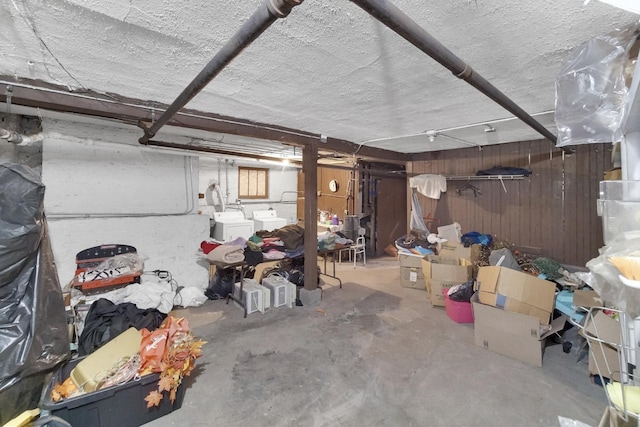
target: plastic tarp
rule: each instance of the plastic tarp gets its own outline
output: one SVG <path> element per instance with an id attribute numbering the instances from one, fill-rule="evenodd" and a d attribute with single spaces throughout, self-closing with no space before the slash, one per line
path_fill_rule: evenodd
<path id="1" fill-rule="evenodd" d="M 422 174 L 410 178 L 409 183 L 412 193 L 411 208 L 410 225 L 411 229 L 416 229 L 428 231 L 428 229 L 422 218 L 422 210 L 417 193 L 433 199 L 439 199 L 442 192 L 446 192 L 447 188 L 446 179 L 443 175 L 426 174 Z"/>
<path id="2" fill-rule="evenodd" d="M 0 424 L 3 424 L 26 410 L 37 407 L 45 376 L 69 356 L 69 341 L 64 303 L 46 230 L 43 205 L 45 187 L 36 173 L 26 166 L 2 162 L 0 166 L 0 259 L 0 361 Z"/>
<path id="3" fill-rule="evenodd" d="M 428 231 L 426 224 L 424 222 L 422 215 L 422 209 L 416 190 L 412 189 L 411 211 L 410 220 L 410 228 L 413 229 Z"/>
<path id="4" fill-rule="evenodd" d="M 599 256 L 588 261 L 586 265 L 590 273 L 576 272 L 575 275 L 595 290 L 602 299 L 612 306 L 624 311 L 632 318 L 640 317 L 640 289 L 625 285 L 621 278 L 621 272 L 609 259 L 613 257 L 624 256 L 636 256 L 638 248 L 640 248 L 640 230 L 621 233 L 606 245 L 599 249 Z"/>
<path id="5" fill-rule="evenodd" d="M 612 143 L 620 141 L 622 134 L 622 125 L 628 109 L 628 88 L 626 82 L 627 77 L 633 74 L 629 57 L 630 51 L 638 35 L 639 23 L 628 26 L 594 38 L 580 45 L 568 55 L 556 80 L 556 97 L 555 120 L 558 131 L 557 147 L 591 143 Z"/>

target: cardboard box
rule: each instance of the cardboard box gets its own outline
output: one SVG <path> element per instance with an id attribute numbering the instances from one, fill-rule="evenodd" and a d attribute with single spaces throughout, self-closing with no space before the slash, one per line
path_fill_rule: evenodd
<path id="1" fill-rule="evenodd" d="M 422 255 L 399 253 L 398 256 L 398 260 L 401 267 L 406 267 L 421 268 Z"/>
<path id="2" fill-rule="evenodd" d="M 471 260 L 471 247 L 466 247 L 461 243 L 448 241 L 448 242 L 441 244 L 438 254 L 440 256 L 450 258 L 463 258 Z"/>
<path id="3" fill-rule="evenodd" d="M 470 260 L 463 258 L 451 258 L 433 255 L 428 255 L 422 259 L 422 270 L 424 277 L 426 287 L 433 306 L 445 306 L 445 302 L 442 290 L 468 281 L 471 277 L 471 272 L 472 266 Z"/>
<path id="4" fill-rule="evenodd" d="M 422 272 L 420 268 L 412 267 L 400 267 L 401 271 L 401 286 L 411 288 L 417 289 L 426 290 L 424 277 Z"/>
<path id="5" fill-rule="evenodd" d="M 446 303 L 445 298 L 443 292 L 444 289 L 448 290 L 452 287 L 465 282 L 453 281 L 449 281 L 437 280 L 433 279 L 428 282 L 427 289 L 432 306 L 438 306 L 445 307 Z"/>
<path id="6" fill-rule="evenodd" d="M 479 244 L 474 244 L 466 248 L 462 243 L 452 242 L 446 242 L 441 245 L 438 255 L 449 258 L 464 258 L 471 261 L 473 265 L 472 270 L 472 277 L 476 278 L 478 268 L 475 263 L 481 259 L 483 246 Z"/>
<path id="7" fill-rule="evenodd" d="M 495 307 L 479 303 L 479 293 L 477 292 L 471 299 L 475 323 L 474 328 L 474 341 L 477 346 L 517 359 L 535 366 L 542 367 L 542 361 L 547 337 L 562 329 L 566 321 L 566 316 L 557 317 L 551 324 L 551 329 L 543 334 L 540 333 L 541 325 L 538 317 L 506 311 Z"/>
<path id="8" fill-rule="evenodd" d="M 620 323 L 600 310 L 597 310 L 592 316 L 588 316 L 582 333 L 588 335 L 589 349 L 589 359 L 588 368 L 590 373 L 612 379 L 616 381 L 620 381 L 620 360 L 618 356 L 618 351 L 621 341 L 621 330 Z"/>
<path id="9" fill-rule="evenodd" d="M 573 305 L 577 307 L 582 307 L 586 308 L 595 307 L 600 307 L 604 306 L 604 303 L 597 293 L 595 291 L 588 289 L 579 289 L 574 291 L 573 301 Z"/>
<path id="10" fill-rule="evenodd" d="M 604 172 L 604 179 L 605 181 L 614 180 L 621 180 L 622 178 L 621 168 L 614 168 Z"/>
<path id="11" fill-rule="evenodd" d="M 639 425 L 640 419 L 636 416 L 632 414 L 626 414 L 626 417 L 618 412 L 614 407 L 610 406 L 606 406 L 602 417 L 597 427 L 636 427 Z"/>
<path id="12" fill-rule="evenodd" d="M 553 311 L 556 286 L 553 282 L 540 279 L 525 273 L 503 267 L 487 266 L 479 269 L 477 278 L 479 290 L 478 294 L 479 302 L 511 312 L 537 317 L 541 324 L 548 324 Z"/>

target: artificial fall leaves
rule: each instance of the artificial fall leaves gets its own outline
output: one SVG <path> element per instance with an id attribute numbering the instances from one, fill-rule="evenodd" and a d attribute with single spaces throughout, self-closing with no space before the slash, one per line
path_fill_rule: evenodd
<path id="1" fill-rule="evenodd" d="M 145 399 L 148 408 L 159 406 L 167 393 L 171 402 L 174 403 L 177 396 L 177 391 L 184 377 L 189 375 L 194 368 L 195 360 L 202 356 L 202 346 L 207 342 L 194 338 L 190 333 L 187 319 L 168 316 L 159 328 L 153 331 L 149 331 L 145 329 L 141 330 L 143 338 L 140 349 L 140 366 L 138 373 L 141 377 L 155 372 L 160 374 L 156 389 L 150 392 Z M 55 402 L 74 396 L 78 393 L 78 389 L 69 376 L 62 384 L 56 384 L 51 393 L 51 400 Z"/>
<path id="2" fill-rule="evenodd" d="M 185 376 L 189 376 L 194 367 L 195 359 L 199 358 L 202 354 L 202 347 L 206 342 L 194 338 L 189 331 L 188 324 L 184 318 L 177 319 L 170 316 L 163 323 L 160 328 L 167 331 L 167 338 L 164 353 L 159 364 L 160 377 L 158 383 L 158 389 L 151 392 L 145 399 L 148 408 L 160 405 L 164 395 L 163 392 L 168 392 L 170 401 L 173 403 L 176 398 L 177 390 Z"/>
<path id="3" fill-rule="evenodd" d="M 151 392 L 150 392 L 148 396 L 144 400 L 147 401 L 147 408 L 149 408 L 153 406 L 158 406 L 163 398 L 163 394 L 155 390 Z"/>
<path id="4" fill-rule="evenodd" d="M 69 376 L 62 384 L 56 383 L 54 387 L 51 392 L 51 399 L 54 403 L 72 396 L 78 393 L 78 389 L 75 384 Z"/>

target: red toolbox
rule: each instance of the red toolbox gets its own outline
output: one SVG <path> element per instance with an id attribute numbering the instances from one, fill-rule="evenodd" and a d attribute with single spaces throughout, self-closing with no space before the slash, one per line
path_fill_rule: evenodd
<path id="1" fill-rule="evenodd" d="M 83 250 L 76 255 L 76 264 L 77 266 L 72 286 L 78 289 L 84 293 L 101 292 L 133 283 L 140 283 L 141 269 L 137 271 L 128 267 L 104 269 L 98 270 L 95 268 L 105 261 L 117 255 L 128 254 L 137 254 L 136 247 L 120 244 L 109 244 L 94 247 Z"/>

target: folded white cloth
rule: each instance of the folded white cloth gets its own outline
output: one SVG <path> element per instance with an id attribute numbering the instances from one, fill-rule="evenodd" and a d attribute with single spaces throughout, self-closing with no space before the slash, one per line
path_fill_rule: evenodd
<path id="1" fill-rule="evenodd" d="M 206 257 L 209 261 L 228 264 L 232 264 L 241 262 L 245 260 L 243 247 L 236 245 L 224 244 L 217 247 L 207 254 L 206 253 Z"/>

